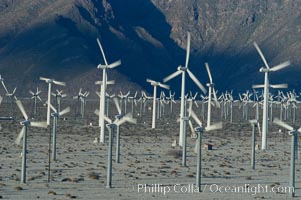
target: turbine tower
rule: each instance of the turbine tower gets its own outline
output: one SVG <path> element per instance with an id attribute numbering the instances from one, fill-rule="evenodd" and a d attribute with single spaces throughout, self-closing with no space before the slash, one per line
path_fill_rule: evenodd
<path id="1" fill-rule="evenodd" d="M 186 58 L 185 67 L 179 66 L 177 69 L 177 71 L 166 77 L 163 80 L 164 83 L 172 79 L 181 74 L 182 74 L 181 96 L 181 100 L 180 119 L 180 128 L 179 141 L 179 145 L 182 146 L 183 142 L 183 138 L 185 126 L 186 125 L 185 118 L 186 117 L 185 110 L 185 76 L 187 71 L 188 75 L 201 90 L 205 93 L 207 92 L 205 88 L 198 80 L 188 68 L 189 57 L 190 51 L 190 34 L 191 33 L 187 32 L 187 41 Z"/>
<path id="2" fill-rule="evenodd" d="M 267 148 L 267 142 L 268 124 L 268 109 L 269 91 L 269 87 L 276 88 L 283 88 L 287 87 L 287 84 L 274 85 L 270 85 L 269 82 L 269 72 L 274 72 L 284 68 L 290 65 L 290 62 L 288 61 L 282 63 L 271 68 L 269 66 L 264 56 L 256 42 L 254 42 L 254 45 L 258 52 L 265 65 L 265 67 L 261 67 L 259 71 L 265 73 L 264 84 L 265 85 L 254 85 L 253 88 L 259 88 L 263 87 L 264 89 L 263 115 L 262 130 L 262 150 L 266 150 Z"/>
<path id="3" fill-rule="evenodd" d="M 153 105 L 152 120 L 152 129 L 154 129 L 156 125 L 156 104 L 157 98 L 156 100 L 157 92 L 157 86 L 164 88 L 168 90 L 169 90 L 170 87 L 167 85 L 163 84 L 159 82 L 154 81 L 149 79 L 145 80 L 150 83 L 154 88 L 153 95 Z"/>
<path id="4" fill-rule="evenodd" d="M 214 84 L 212 78 L 212 77 L 208 63 L 205 63 L 206 70 L 207 70 L 210 82 L 210 83 L 205 84 L 207 85 L 209 89 L 208 100 L 208 105 L 207 122 L 207 127 L 210 127 L 211 123 L 211 108 L 212 96 L 212 92 L 213 92 L 215 104 L 219 109 L 220 105 L 217 98 L 216 93 L 214 86 Z"/>
<path id="5" fill-rule="evenodd" d="M 105 110 L 106 106 L 105 101 L 106 94 L 107 80 L 107 69 L 111 69 L 116 67 L 120 65 L 121 63 L 121 61 L 119 60 L 109 65 L 106 58 L 101 44 L 98 38 L 97 37 L 97 42 L 101 51 L 103 59 L 104 59 L 105 65 L 102 65 L 100 63 L 97 67 L 98 69 L 102 69 L 103 71 L 102 85 L 100 93 L 100 98 L 99 117 L 100 135 L 100 142 L 103 143 L 104 143 L 105 135 L 104 136 L 105 128 L 105 119 L 104 121 L 105 114 Z"/>

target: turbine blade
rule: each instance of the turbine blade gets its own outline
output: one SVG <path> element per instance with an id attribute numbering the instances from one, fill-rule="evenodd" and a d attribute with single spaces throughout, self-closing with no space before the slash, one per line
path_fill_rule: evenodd
<path id="1" fill-rule="evenodd" d="M 16 103 L 20 111 L 25 119 L 26 121 L 28 118 L 28 117 L 22 104 L 20 100 L 17 100 Z"/>
<path id="2" fill-rule="evenodd" d="M 156 84 L 157 82 L 153 80 L 147 78 L 146 81 L 147 82 L 148 82 L 152 84 Z"/>
<path id="3" fill-rule="evenodd" d="M 209 78 L 211 85 L 213 82 L 212 77 L 208 63 L 206 61 L 205 65 Z"/>
<path id="4" fill-rule="evenodd" d="M 294 128 L 284 122 L 280 120 L 277 118 L 276 117 L 273 121 L 273 123 L 274 123 L 290 131 L 294 130 L 292 129 Z"/>
<path id="5" fill-rule="evenodd" d="M 127 120 L 126 121 L 125 117 L 121 118 L 120 120 L 116 120 L 114 123 L 118 126 L 126 122 Z"/>
<path id="6" fill-rule="evenodd" d="M 101 51 L 106 67 L 108 65 L 104 52 L 101 44 L 99 39 L 97 37 L 97 42 Z"/>
<path id="7" fill-rule="evenodd" d="M 110 80 L 112 81 L 107 81 L 107 83 L 105 84 L 110 85 L 115 84 L 115 80 Z"/>
<path id="8" fill-rule="evenodd" d="M 38 79 L 45 81 L 51 80 L 49 78 L 41 77 Z"/>
<path id="9" fill-rule="evenodd" d="M 207 92 L 207 90 L 205 88 L 198 80 L 188 68 L 187 71 L 187 72 L 189 76 L 194 82 L 202 91 L 205 95 Z"/>
<path id="10" fill-rule="evenodd" d="M 158 82 L 158 86 L 159 86 L 168 90 L 170 89 L 170 86 L 165 84 L 159 83 Z"/>
<path id="11" fill-rule="evenodd" d="M 262 85 L 252 85 L 252 88 L 255 88 L 253 89 L 258 88 L 263 88 L 264 87 L 263 83 Z"/>
<path id="12" fill-rule="evenodd" d="M 194 120 L 195 120 L 198 125 L 198 126 L 202 126 L 202 123 L 194 112 L 195 111 L 191 110 L 191 115 Z"/>
<path id="13" fill-rule="evenodd" d="M 220 104 L 216 95 L 216 92 L 214 88 L 213 89 L 213 93 L 214 97 L 215 105 L 217 108 L 220 108 Z"/>
<path id="14" fill-rule="evenodd" d="M 137 119 L 133 118 L 131 117 L 133 116 L 126 116 L 124 117 L 126 121 L 130 123 L 135 124 L 137 123 Z M 132 114 L 131 113 L 131 115 L 132 115 Z"/>
<path id="15" fill-rule="evenodd" d="M 190 128 L 193 136 L 194 135 L 196 134 L 192 124 L 191 120 L 188 121 L 189 125 Z"/>
<path id="16" fill-rule="evenodd" d="M 34 91 L 33 93 L 30 89 L 29 92 L 31 95 L 34 95 Z"/>
<path id="17" fill-rule="evenodd" d="M 268 69 L 270 69 L 266 60 L 262 52 L 256 42 L 253 43 L 255 47 L 260 55 L 260 56 L 262 59 L 265 65 Z"/>
<path id="18" fill-rule="evenodd" d="M 271 88 L 287 88 L 288 86 L 288 84 L 279 84 L 275 85 L 270 85 Z"/>
<path id="19" fill-rule="evenodd" d="M 190 38 L 191 40 L 190 32 L 187 32 L 187 44 L 186 53 L 186 57 L 185 68 L 189 67 L 188 66 L 190 53 Z"/>
<path id="20" fill-rule="evenodd" d="M 58 85 L 65 86 L 66 86 L 66 83 L 65 82 L 57 81 L 53 81 L 53 83 Z"/>
<path id="21" fill-rule="evenodd" d="M 254 119 L 250 120 L 249 119 L 249 123 L 253 124 L 258 123 L 258 120 Z"/>
<path id="22" fill-rule="evenodd" d="M 37 97 L 42 103 L 42 99 L 39 97 L 41 96 L 37 96 Z"/>
<path id="23" fill-rule="evenodd" d="M 112 122 L 113 121 L 106 116 L 104 116 L 104 120 L 108 122 L 110 125 Z"/>
<path id="24" fill-rule="evenodd" d="M 50 103 L 50 107 L 56 114 L 57 111 L 55 107 L 51 104 Z M 48 105 L 48 101 L 46 101 L 47 106 Z"/>
<path id="25" fill-rule="evenodd" d="M 168 76 L 163 79 L 163 81 L 164 83 L 172 79 L 182 73 L 182 71 L 178 70 L 177 71 Z"/>
<path id="26" fill-rule="evenodd" d="M 17 138 L 16 137 L 15 143 L 19 145 L 23 136 L 25 132 L 25 126 L 23 126 Z"/>
<path id="27" fill-rule="evenodd" d="M 70 112 L 70 107 L 68 107 L 66 108 L 59 113 L 59 116 L 61 116 L 66 114 Z"/>
<path id="28" fill-rule="evenodd" d="M 97 109 L 94 111 L 94 115 L 95 113 L 98 117 L 99 115 L 99 110 Z"/>
<path id="29" fill-rule="evenodd" d="M 115 104 L 119 115 L 121 115 L 121 109 L 117 98 L 113 98 L 113 100 Z"/>
<path id="30" fill-rule="evenodd" d="M 284 62 L 278 65 L 271 68 L 270 71 L 277 71 L 286 67 L 290 65 L 290 61 L 285 61 L 287 62 Z"/>
<path id="31" fill-rule="evenodd" d="M 205 128 L 206 131 L 210 131 L 220 129 L 222 129 L 222 122 L 218 122 L 220 123 L 217 123 Z"/>
<path id="32" fill-rule="evenodd" d="M 117 66 L 121 65 L 121 60 L 119 60 L 115 62 L 109 65 L 108 64 L 108 68 L 112 69 L 113 68 L 117 67 Z"/>
<path id="33" fill-rule="evenodd" d="M 47 122 L 46 121 L 44 122 L 30 122 L 30 125 L 34 127 L 47 128 Z"/>

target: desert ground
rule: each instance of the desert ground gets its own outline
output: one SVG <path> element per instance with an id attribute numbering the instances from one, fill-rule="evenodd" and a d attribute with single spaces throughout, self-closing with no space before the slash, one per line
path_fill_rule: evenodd
<path id="1" fill-rule="evenodd" d="M 284 129 L 279 133 L 280 127 L 270 123 L 268 138 L 268 151 L 256 150 L 256 170 L 251 169 L 251 126 L 249 122 L 242 119 L 242 111 L 236 103 L 234 109 L 233 124 L 223 118 L 223 129 L 210 132 L 203 134 L 203 143 L 213 144 L 213 150 L 202 149 L 202 193 L 191 190 L 191 186 L 196 180 L 196 166 L 197 158 L 194 152 L 195 139 L 190 137 L 190 130 L 187 126 L 187 167 L 181 167 L 181 150 L 180 146 L 172 147 L 173 140 L 178 139 L 179 131 L 179 124 L 177 120 L 179 109 L 179 101 L 174 107 L 175 111 L 171 114 L 167 105 L 164 116 L 157 121 L 157 129 L 151 129 L 151 110 L 147 110 L 138 116 L 139 106 L 135 107 L 134 115 L 137 120 L 137 124 L 122 124 L 121 129 L 121 163 L 115 163 L 115 141 L 113 149 L 113 169 L 112 188 L 106 188 L 108 136 L 108 131 L 106 131 L 106 144 L 93 143 L 94 139 L 99 136 L 98 117 L 94 114 L 94 110 L 99 107 L 97 101 L 87 101 L 84 120 L 77 115 L 76 102 L 62 100 L 62 108 L 71 105 L 71 112 L 59 120 L 57 134 L 57 160 L 51 162 L 51 173 L 50 182 L 48 182 L 48 149 L 50 128 L 46 129 L 30 127 L 28 131 L 27 184 L 20 183 L 21 165 L 21 159 L 20 154 L 23 148 L 14 142 L 22 127 L 18 123 L 23 120 L 21 114 L 14 103 L 14 112 L 17 118 L 13 121 L 1 121 L 0 142 L 0 199 L 89 199 L 286 199 L 290 199 L 289 187 L 291 138 Z M 296 177 L 295 200 L 301 198 L 300 158 L 296 163 Z M 46 120 L 46 108 L 39 104 L 39 115 L 34 118 L 38 121 Z M 0 116 L 6 116 L 9 111 L 9 102 L 4 102 L 0 108 Z M 28 100 L 22 100 L 28 115 L 32 115 L 32 103 Z M 212 121 L 217 122 L 221 120 L 220 109 L 214 108 Z M 254 119 L 254 108 L 250 107 L 249 119 Z M 110 117 L 116 114 L 115 107 L 111 105 Z M 279 108 L 274 107 L 274 116 L 279 117 Z M 200 116 L 201 109 L 194 106 L 193 110 Z M 234 188 L 243 187 L 248 190 L 235 192 Z M 301 126 L 298 109 L 296 126 Z M 261 138 L 257 131 L 257 144 L 261 145 Z M 266 191 L 255 187 L 267 187 Z M 131 108 L 131 104 L 128 104 L 128 112 Z M 287 124 L 293 124 L 288 119 Z M 155 184 L 160 187 L 155 189 Z M 147 108 L 151 105 L 149 101 Z"/>

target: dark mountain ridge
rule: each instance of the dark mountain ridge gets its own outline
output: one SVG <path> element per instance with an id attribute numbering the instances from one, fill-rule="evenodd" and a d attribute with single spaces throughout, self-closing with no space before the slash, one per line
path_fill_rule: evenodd
<path id="1" fill-rule="evenodd" d="M 101 72 L 96 70 L 96 66 L 103 61 L 95 39 L 99 37 L 105 50 L 108 61 L 113 62 L 121 58 L 123 64 L 108 74 L 110 79 L 115 79 L 118 84 L 111 90 L 141 90 L 140 86 L 151 92 L 151 87 L 144 79 L 149 78 L 160 81 L 166 76 L 175 71 L 178 65 L 185 65 L 186 31 L 191 32 L 192 39 L 191 54 L 189 67 L 204 85 L 209 80 L 203 62 L 209 62 L 216 87 L 219 91 L 233 89 L 238 92 L 246 89 L 250 89 L 252 84 L 263 84 L 263 75 L 258 71 L 263 64 L 253 45 L 254 40 L 258 43 L 271 66 L 290 60 L 292 64 L 287 69 L 271 74 L 270 79 L 272 83 L 288 83 L 290 87 L 300 89 L 301 37 L 301 10 L 300 1 L 258 1 L 250 0 L 244 1 L 216 0 L 212 1 L 182 0 L 171 0 L 167 1 L 153 0 L 133 0 L 129 1 L 117 0 L 41 0 L 37 1 L 29 0 L 20 1 L 12 0 L 2 0 L 0 4 L 0 72 L 5 78 L 10 87 L 19 86 L 24 91 L 36 85 L 45 84 L 37 80 L 39 76 L 48 76 L 65 81 L 73 86 L 67 89 L 72 93 L 82 87 L 92 90 L 99 90 L 98 86 L 94 86 L 94 81 L 101 79 Z M 180 78 L 169 82 L 173 90 L 180 91 Z M 197 90 L 191 81 L 187 81 L 187 90 Z"/>

